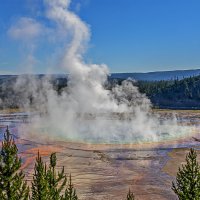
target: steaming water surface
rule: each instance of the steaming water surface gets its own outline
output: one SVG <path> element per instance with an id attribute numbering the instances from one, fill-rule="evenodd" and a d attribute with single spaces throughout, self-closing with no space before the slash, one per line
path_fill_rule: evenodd
<path id="1" fill-rule="evenodd" d="M 84 116 L 84 119 L 80 117 L 78 123 L 79 125 L 76 131 L 77 132 L 82 134 L 76 134 L 68 133 L 68 130 L 58 129 L 50 127 L 46 124 L 42 127 L 33 126 L 34 120 L 39 115 L 27 113 L 14 113 L 10 114 L 0 114 L 0 125 L 1 133 L 5 132 L 5 127 L 8 126 L 15 135 L 22 138 L 25 137 L 29 138 L 28 132 L 31 132 L 30 127 L 38 136 L 51 138 L 56 141 L 57 140 L 76 142 L 81 142 L 97 144 L 134 144 L 157 143 L 168 142 L 169 144 L 173 141 L 191 137 L 197 132 L 200 120 L 199 121 L 196 119 L 183 117 L 178 119 L 178 127 L 176 123 L 175 125 L 162 124 L 163 119 L 162 116 L 159 120 L 160 127 L 153 127 L 154 133 L 145 133 L 145 124 L 144 127 L 144 134 L 137 133 L 137 131 L 133 132 L 133 120 L 130 119 L 129 121 L 121 116 L 114 115 L 105 117 L 105 115 L 99 116 L 94 116 L 90 115 Z M 102 127 L 102 123 L 108 124 L 114 124 L 118 126 L 113 129 L 113 126 L 101 128 L 101 133 L 92 132 L 88 133 L 88 131 L 95 130 L 92 124 L 98 125 L 98 120 L 100 124 L 99 126 Z M 193 124 L 189 126 L 187 124 L 191 124 L 191 120 Z M 128 118 L 131 118 L 130 114 Z M 99 131 L 99 129 L 97 126 L 97 130 Z M 113 130 L 115 132 L 115 134 L 113 134 Z M 118 132 L 115 131 L 118 130 Z"/>

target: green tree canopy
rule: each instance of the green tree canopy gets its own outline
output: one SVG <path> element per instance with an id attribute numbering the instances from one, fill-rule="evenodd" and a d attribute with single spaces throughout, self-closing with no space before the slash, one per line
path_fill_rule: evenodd
<path id="1" fill-rule="evenodd" d="M 2 143 L 2 147 L 0 153 L 0 199 L 5 200 L 24 200 L 28 199 L 29 195 L 29 189 L 26 182 L 24 180 L 24 175 L 21 170 L 20 172 L 21 163 L 21 159 L 18 157 L 17 152 L 18 154 L 18 149 L 13 138 L 10 133 L 7 126 L 7 129 L 4 135 L 4 138 Z"/>
<path id="2" fill-rule="evenodd" d="M 41 157 L 38 151 L 38 155 L 36 159 L 34 177 L 33 175 L 32 190 L 32 200 L 78 200 L 76 193 L 76 191 L 73 186 L 71 179 L 71 175 L 69 176 L 69 180 L 67 183 L 67 177 L 65 173 L 64 172 L 64 166 L 61 171 L 56 172 L 56 166 L 57 162 L 56 153 L 52 153 L 50 157 L 50 163 L 48 169 L 46 166 L 43 162 Z"/>
<path id="3" fill-rule="evenodd" d="M 179 168 L 176 179 L 176 182 L 172 182 L 172 189 L 178 197 L 181 200 L 199 200 L 200 198 L 200 169 L 199 165 L 197 161 L 197 154 L 195 150 L 191 148 L 189 153 L 186 157 L 186 164 Z"/>
<path id="4" fill-rule="evenodd" d="M 72 183 L 72 180 L 71 175 L 70 173 L 68 184 L 68 186 L 65 191 L 65 195 L 63 199 L 62 197 L 62 200 L 78 200 L 78 199 L 75 188 L 74 187 Z"/>
<path id="5" fill-rule="evenodd" d="M 67 178 L 65 174 L 64 173 L 64 166 L 61 171 L 61 172 L 56 173 L 56 172 L 55 168 L 57 163 L 56 162 L 57 158 L 56 157 L 56 153 L 52 153 L 50 157 L 50 163 L 49 168 L 47 172 L 47 177 L 49 185 L 49 191 L 52 199 L 54 200 L 58 200 L 62 198 L 63 197 L 62 192 L 67 183 Z"/>
<path id="6" fill-rule="evenodd" d="M 47 177 L 47 173 L 46 164 L 44 164 L 41 157 L 38 151 L 38 155 L 36 159 L 34 170 L 34 172 L 32 184 L 32 200 L 50 200 L 49 185 Z"/>

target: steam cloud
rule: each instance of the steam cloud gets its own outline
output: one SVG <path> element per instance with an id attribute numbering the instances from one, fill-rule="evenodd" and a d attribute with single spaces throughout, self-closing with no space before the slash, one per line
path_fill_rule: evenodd
<path id="1" fill-rule="evenodd" d="M 88 26 L 74 13 L 69 10 L 70 0 L 44 0 L 46 11 L 46 17 L 55 24 L 58 33 L 67 37 L 67 41 L 62 54 L 62 58 L 60 64 L 67 74 L 69 74 L 68 85 L 59 95 L 54 89 L 48 76 L 41 79 L 37 79 L 32 76 L 21 76 L 16 82 L 15 89 L 25 97 L 21 99 L 23 106 L 30 110 L 30 102 L 27 100 L 30 95 L 34 99 L 32 103 L 36 109 L 40 111 L 41 115 L 32 118 L 31 129 L 40 131 L 45 135 L 61 139 L 92 142 L 115 143 L 132 143 L 148 141 L 158 141 L 164 137 L 172 137 L 175 133 L 182 135 L 184 131 L 177 126 L 177 122 L 175 118 L 162 122 L 151 112 L 151 104 L 148 98 L 143 94 L 139 93 L 138 88 L 134 86 L 130 80 L 122 82 L 122 85 L 117 85 L 110 90 L 104 88 L 109 72 L 107 65 L 89 64 L 85 62 L 83 56 L 90 38 L 90 31 Z M 29 38 L 38 36 L 42 26 L 35 21 L 31 21 L 33 25 L 30 30 L 24 22 L 21 29 L 21 21 L 10 29 L 10 33 L 17 39 L 23 30 L 28 34 Z M 55 34 L 55 31 L 47 31 L 48 34 Z M 46 31 L 52 29 L 45 27 Z"/>

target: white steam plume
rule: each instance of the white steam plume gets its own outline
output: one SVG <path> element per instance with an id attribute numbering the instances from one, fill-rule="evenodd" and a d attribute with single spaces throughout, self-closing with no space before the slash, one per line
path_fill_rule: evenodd
<path id="1" fill-rule="evenodd" d="M 11 38 L 15 40 L 20 41 L 20 46 L 24 47 L 22 48 L 23 52 L 22 54 L 24 55 L 22 63 L 19 63 L 23 66 L 25 66 L 26 67 L 22 67 L 23 72 L 27 73 L 31 71 L 32 72 L 35 65 L 38 64 L 38 61 L 34 55 L 34 53 L 36 49 L 36 43 L 37 39 L 46 33 L 47 31 L 45 27 L 34 19 L 27 17 L 22 17 L 18 19 L 15 24 L 12 24 L 8 31 L 8 34 Z"/>
<path id="2" fill-rule="evenodd" d="M 32 122 L 32 129 L 34 126 L 38 130 L 42 129 L 44 134 L 71 140 L 112 143 L 116 142 L 121 143 L 127 143 L 147 141 L 158 141 L 161 136 L 162 139 L 162 133 L 168 131 L 163 137 L 172 137 L 177 130 L 179 134 L 183 134 L 177 124 L 175 119 L 161 123 L 151 112 L 151 104 L 145 95 L 139 93 L 138 89 L 129 81 L 124 81 L 121 86 L 115 86 L 111 91 L 104 88 L 109 72 L 106 65 L 88 64 L 84 62 L 83 56 L 90 38 L 90 31 L 87 25 L 75 14 L 69 10 L 70 0 L 45 0 L 46 9 L 46 17 L 50 20 L 56 23 L 56 27 L 66 34 L 70 41 L 65 47 L 61 64 L 63 68 L 69 76 L 68 86 L 58 95 L 51 85 L 48 77 L 44 77 L 41 81 L 30 79 L 27 81 L 35 86 L 27 89 L 28 95 L 24 92 L 25 99 L 31 94 L 35 100 L 34 104 L 42 114 L 40 117 L 35 117 Z M 22 87 L 27 78 L 20 78 L 16 85 L 16 89 Z M 29 106 L 29 102 L 23 104 Z"/>
<path id="3" fill-rule="evenodd" d="M 31 18 L 25 17 L 21 17 L 16 23 L 12 25 L 8 31 L 8 34 L 14 39 L 24 41 L 29 41 L 34 39 L 41 35 L 43 32 L 44 27 L 42 27 L 42 25 L 35 20 Z"/>

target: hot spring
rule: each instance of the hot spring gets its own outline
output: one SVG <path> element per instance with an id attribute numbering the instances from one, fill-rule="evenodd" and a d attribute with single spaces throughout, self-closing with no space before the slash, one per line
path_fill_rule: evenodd
<path id="1" fill-rule="evenodd" d="M 141 130 L 133 129 L 137 124 L 133 123 L 134 115 L 130 113 L 125 115 L 125 114 L 114 113 L 111 115 L 102 114 L 98 116 L 96 116 L 89 114 L 82 116 L 79 114 L 77 118 L 77 123 L 78 125 L 75 133 L 68 132 L 67 125 L 65 130 L 62 125 L 62 127 L 52 127 L 49 125 L 44 123 L 39 126 L 38 124 L 38 120 L 42 120 L 41 116 L 37 114 L 16 113 L 11 114 L 1 114 L 0 119 L 1 134 L 4 131 L 7 124 L 15 136 L 21 139 L 38 140 L 38 138 L 42 138 L 40 141 L 46 140 L 53 141 L 76 142 L 92 144 L 113 144 L 127 145 L 125 144 L 134 145 L 157 144 L 160 146 L 166 146 L 166 144 L 173 146 L 175 141 L 186 140 L 197 134 L 199 120 L 192 124 L 191 123 L 191 119 L 183 117 L 178 119 L 168 119 L 163 120 L 163 116 L 160 116 L 159 121 L 157 127 L 152 127 L 151 132 L 147 132 L 149 131 L 148 127 L 145 131 L 145 123 L 144 126 L 143 132 L 141 135 Z M 191 142 L 176 142 L 177 147 L 183 146 L 187 146 L 192 143 Z M 109 126 L 102 126 L 102 124 L 111 125 Z M 96 129 L 101 132 L 93 131 Z M 100 129 L 99 127 L 105 127 Z M 112 126 L 114 123 L 115 127 Z M 168 124 L 170 120 L 170 125 Z M 190 123 L 191 125 L 187 125 Z"/>

